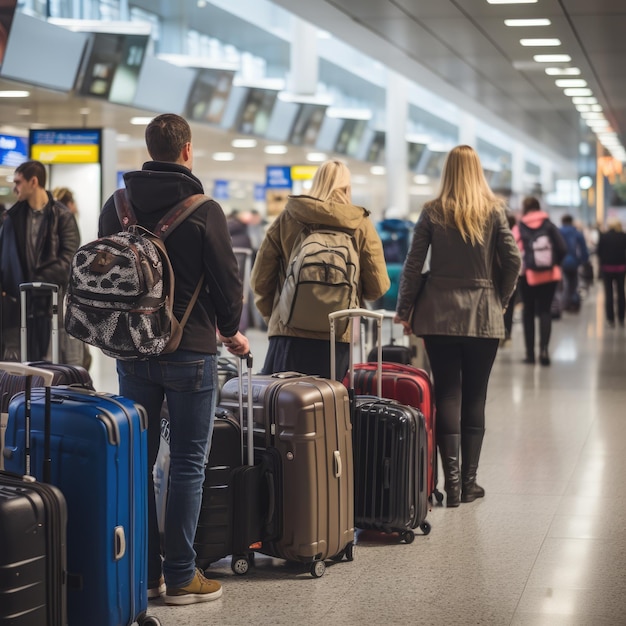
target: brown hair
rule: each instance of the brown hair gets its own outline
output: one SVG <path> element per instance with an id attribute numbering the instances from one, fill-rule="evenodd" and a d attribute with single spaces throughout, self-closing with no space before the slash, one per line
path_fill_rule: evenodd
<path id="1" fill-rule="evenodd" d="M 185 119 L 178 115 L 169 113 L 157 116 L 146 126 L 145 137 L 146 145 L 152 160 L 174 163 L 178 161 L 182 150 L 187 143 L 191 142 L 191 130 L 189 125 Z"/>
<path id="2" fill-rule="evenodd" d="M 19 174 L 27 181 L 31 180 L 34 176 L 38 179 L 38 183 L 40 187 L 45 189 L 47 178 L 46 170 L 44 166 L 41 162 L 34 160 L 29 160 L 22 163 L 16 168 L 14 173 Z"/>

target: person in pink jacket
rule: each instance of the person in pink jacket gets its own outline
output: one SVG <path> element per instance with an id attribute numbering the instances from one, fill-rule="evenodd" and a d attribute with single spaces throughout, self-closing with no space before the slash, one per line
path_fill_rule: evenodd
<path id="1" fill-rule="evenodd" d="M 542 366 L 550 366 L 549 345 L 552 321 L 551 305 L 558 284 L 562 277 L 561 263 L 567 252 L 567 246 L 558 228 L 549 218 L 548 214 L 542 210 L 538 199 L 534 197 L 526 197 L 522 204 L 522 217 L 519 224 L 513 230 L 515 238 L 522 254 L 523 264 L 519 285 L 523 303 L 523 323 L 526 352 L 525 363 L 535 364 L 535 317 L 539 318 L 539 359 Z"/>

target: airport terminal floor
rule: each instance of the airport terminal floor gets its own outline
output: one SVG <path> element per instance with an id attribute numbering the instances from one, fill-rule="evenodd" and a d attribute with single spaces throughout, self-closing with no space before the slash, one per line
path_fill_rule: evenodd
<path id="1" fill-rule="evenodd" d="M 224 595 L 217 601 L 185 607 L 166 607 L 161 600 L 150 602 L 149 610 L 167 626 L 308 624 L 343 625 L 515 625 L 586 626 L 625 624 L 626 609 L 626 329 L 607 327 L 603 318 L 603 289 L 596 283 L 585 300 L 579 314 L 566 314 L 553 324 L 550 367 L 522 364 L 524 354 L 521 322 L 514 323 L 513 346 L 500 349 L 491 378 L 487 408 L 487 430 L 478 477 L 487 497 L 453 509 L 434 506 L 428 516 L 433 531 L 425 537 L 418 531 L 414 542 L 408 545 L 360 535 L 354 562 L 329 563 L 325 576 L 316 580 L 306 571 L 263 556 L 245 577 L 232 574 L 229 559 L 210 567 L 209 574 L 223 583 Z M 99 389 L 117 388 L 113 371 L 103 357 L 95 363 L 94 374 Z M 259 367 L 266 349 L 264 333 L 249 332 Z"/>

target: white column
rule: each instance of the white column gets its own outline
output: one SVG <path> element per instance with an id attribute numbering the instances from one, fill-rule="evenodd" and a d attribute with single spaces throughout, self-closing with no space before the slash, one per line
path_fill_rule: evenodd
<path id="1" fill-rule="evenodd" d="M 308 95 L 313 95 L 317 92 L 318 74 L 317 28 L 302 20 L 294 17 L 293 35 L 290 52 L 290 64 L 289 89 L 293 94 Z"/>
<path id="2" fill-rule="evenodd" d="M 406 138 L 408 111 L 408 83 L 406 78 L 388 69 L 387 78 L 386 101 L 386 142 L 385 151 L 386 155 L 387 203 L 387 209 L 392 209 L 399 215 L 408 216 L 409 206 L 408 161 L 408 151 Z"/>
<path id="3" fill-rule="evenodd" d="M 512 152 L 512 174 L 511 187 L 513 194 L 524 194 L 528 191 L 524 187 L 525 163 L 525 155 L 524 146 L 515 141 Z"/>

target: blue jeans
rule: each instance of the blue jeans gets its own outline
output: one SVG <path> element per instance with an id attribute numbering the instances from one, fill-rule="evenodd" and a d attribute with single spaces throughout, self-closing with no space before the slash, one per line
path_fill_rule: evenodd
<path id="1" fill-rule="evenodd" d="M 210 449 L 217 395 L 217 356 L 179 350 L 174 353 L 145 360 L 116 362 L 121 394 L 144 406 L 148 414 L 148 581 L 157 581 L 161 574 L 161 560 L 160 539 L 157 522 L 152 471 L 157 456 L 160 439 L 160 415 L 164 397 L 167 397 L 170 419 L 170 480 L 165 525 L 163 573 L 168 586 L 179 587 L 187 585 L 195 574 L 195 551 L 193 546 L 201 504 L 206 460 Z"/>

